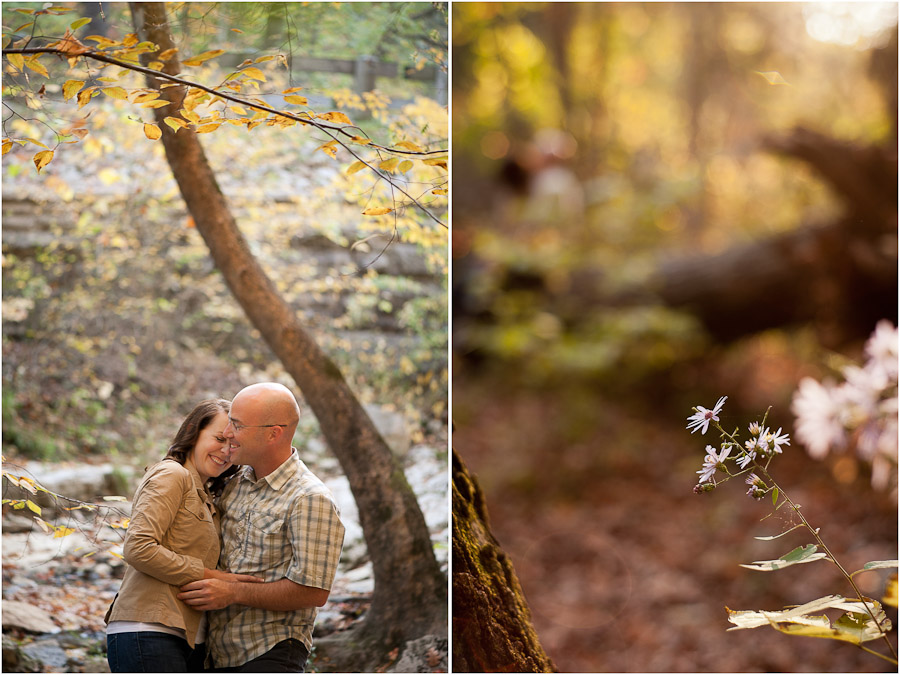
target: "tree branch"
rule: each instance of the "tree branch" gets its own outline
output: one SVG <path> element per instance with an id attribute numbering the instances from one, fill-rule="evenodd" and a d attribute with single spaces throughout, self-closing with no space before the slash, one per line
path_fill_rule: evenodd
<path id="1" fill-rule="evenodd" d="M 189 88 L 193 88 L 209 93 L 214 96 L 277 116 L 293 120 L 298 123 L 314 127 L 342 146 L 352 157 L 361 162 L 381 179 L 385 181 L 402 194 L 437 224 L 447 229 L 447 225 L 428 210 L 419 201 L 391 179 L 351 149 L 347 143 L 337 136 L 354 137 L 347 129 L 360 129 L 354 126 L 337 126 L 321 123 L 310 118 L 280 110 L 221 91 L 190 80 L 142 66 L 138 64 L 113 58 L 104 54 L 88 50 L 76 55 L 141 73 L 148 76 L 166 80 Z M 409 157 L 433 157 L 448 153 L 446 149 L 431 151 L 414 151 L 391 148 L 379 144 L 371 143 L 366 146 L 394 155 Z M 2 55 L 15 54 L 54 54 L 67 57 L 73 57 L 69 51 L 54 47 L 40 47 L 12 48 L 2 50 Z"/>

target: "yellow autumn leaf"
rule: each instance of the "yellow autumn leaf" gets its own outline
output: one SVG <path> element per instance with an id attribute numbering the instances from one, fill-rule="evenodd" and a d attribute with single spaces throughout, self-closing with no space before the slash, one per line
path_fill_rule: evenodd
<path id="1" fill-rule="evenodd" d="M 13 65 L 20 71 L 23 69 L 25 60 L 24 56 L 21 54 L 9 54 L 8 57 L 9 62 Z"/>
<path id="2" fill-rule="evenodd" d="M 63 86 L 63 91 L 64 99 L 68 100 L 81 90 L 85 83 L 85 82 L 78 80 L 67 80 Z"/>
<path id="3" fill-rule="evenodd" d="M 121 558 L 119 559 L 124 559 L 123 555 L 111 549 L 107 551 L 107 552 L 116 557 Z"/>
<path id="4" fill-rule="evenodd" d="M 53 538 L 62 538 L 70 535 L 74 533 L 76 529 L 63 526 L 57 527 Z"/>
<path id="5" fill-rule="evenodd" d="M 415 152 L 423 152 L 423 148 L 409 141 L 401 141 L 396 144 L 396 147 L 406 149 Z"/>
<path id="6" fill-rule="evenodd" d="M 43 168 L 52 161 L 54 152 L 50 150 L 46 150 L 34 154 L 33 161 L 39 174 Z"/>
<path id="7" fill-rule="evenodd" d="M 5 139 L 2 143 L 2 154 L 4 155 L 8 153 L 12 148 L 13 144 L 11 140 Z"/>
<path id="8" fill-rule="evenodd" d="M 362 212 L 363 215 L 374 216 L 378 216 L 387 214 L 392 212 L 394 208 L 384 207 L 369 207 Z"/>
<path id="9" fill-rule="evenodd" d="M 274 59 L 276 57 L 273 55 L 267 55 L 265 56 L 261 56 L 254 60 L 254 63 L 261 63 L 269 61 Z"/>
<path id="10" fill-rule="evenodd" d="M 127 93 L 125 89 L 121 87 L 106 87 L 101 89 L 102 92 L 108 96 L 115 99 L 127 100 Z"/>
<path id="11" fill-rule="evenodd" d="M 78 105 L 79 109 L 88 103 L 94 95 L 97 87 L 89 87 L 80 91 L 77 96 Z"/>
<path id="12" fill-rule="evenodd" d="M 249 79 L 254 80 L 258 80 L 262 82 L 268 81 L 265 75 L 260 69 L 253 67 L 248 67 L 241 71 L 240 70 L 240 74 Z"/>
<path id="13" fill-rule="evenodd" d="M 351 121 L 344 112 L 335 111 L 331 112 L 328 112 L 315 115 L 318 118 L 326 121 L 352 125 Z"/>
<path id="14" fill-rule="evenodd" d="M 399 158 L 393 157 L 379 163 L 378 168 L 388 171 L 393 172 L 397 167 L 399 163 Z"/>
<path id="15" fill-rule="evenodd" d="M 110 39 L 103 36 L 97 35 L 90 35 L 82 39 L 85 40 L 90 40 L 96 42 L 98 47 L 102 49 L 113 46 L 117 46 L 121 45 L 121 42 Z"/>
<path id="16" fill-rule="evenodd" d="M 159 92 L 139 92 L 132 100 L 133 103 L 138 104 L 156 100 L 160 96 Z"/>
<path id="17" fill-rule="evenodd" d="M 183 61 L 181 65 L 188 66 L 196 66 L 219 56 L 225 52 L 224 48 L 223 49 L 211 50 L 190 58 Z"/>
<path id="18" fill-rule="evenodd" d="M 356 161 L 349 166 L 346 171 L 346 175 L 351 175 L 365 168 L 366 167 L 366 163 L 362 161 Z"/>
<path id="19" fill-rule="evenodd" d="M 337 154 L 336 141 L 331 141 L 321 146 L 316 150 L 322 150 L 326 154 L 336 160 Z"/>
<path id="20" fill-rule="evenodd" d="M 293 87 L 286 89 L 281 92 L 283 94 L 290 94 L 298 92 L 303 90 L 303 87 Z"/>
<path id="21" fill-rule="evenodd" d="M 146 108 L 152 108 L 152 109 L 164 107 L 170 105 L 170 101 L 163 99 L 158 99 L 156 100 L 150 101 L 142 104 L 141 107 Z"/>
<path id="22" fill-rule="evenodd" d="M 24 65 L 35 72 L 44 76 L 49 79 L 49 74 L 45 66 L 39 61 L 37 56 L 26 59 Z"/>
<path id="23" fill-rule="evenodd" d="M 431 190 L 432 194 L 441 195 L 446 195 L 448 194 L 448 190 L 443 188 L 437 188 L 439 189 L 435 189 Z"/>
<path id="24" fill-rule="evenodd" d="M 199 122 L 200 118 L 199 114 L 192 110 L 181 110 L 181 116 L 187 120 L 191 122 L 195 123 Z"/>
<path id="25" fill-rule="evenodd" d="M 142 126 L 146 137 L 151 140 L 157 140 L 161 137 L 162 133 L 159 127 L 156 124 L 146 123 Z"/>
<path id="26" fill-rule="evenodd" d="M 233 106 L 229 106 L 229 110 L 230 110 L 236 114 L 241 115 L 246 115 L 247 113 L 246 109 L 241 106 L 237 105 L 231 105 Z"/>
<path id="27" fill-rule="evenodd" d="M 220 127 L 222 123 L 214 123 L 212 124 L 208 124 L 197 127 L 195 130 L 196 133 L 209 133 L 214 131 Z"/>
<path id="28" fill-rule="evenodd" d="M 366 138 L 359 136 L 354 136 L 350 139 L 354 142 L 361 145 L 366 145 L 372 143 L 371 139 Z"/>
<path id="29" fill-rule="evenodd" d="M 415 164 L 410 160 L 403 160 L 399 165 L 397 171 L 401 173 L 404 173 L 410 170 Z"/>
<path id="30" fill-rule="evenodd" d="M 157 55 L 157 58 L 162 61 L 167 61 L 173 57 L 178 52 L 178 48 L 171 48 L 164 51 Z"/>
<path id="31" fill-rule="evenodd" d="M 39 506 L 30 500 L 26 500 L 26 504 L 27 508 L 38 515 L 41 515 L 42 510 Z"/>
<path id="32" fill-rule="evenodd" d="M 299 105 L 307 105 L 308 101 L 307 97 L 292 95 L 288 95 L 283 97 L 285 102 Z"/>
<path id="33" fill-rule="evenodd" d="M 437 158 L 426 159 L 422 160 L 423 164 L 440 167 L 446 170 L 448 169 L 447 163 L 448 157 L 439 157 Z"/>

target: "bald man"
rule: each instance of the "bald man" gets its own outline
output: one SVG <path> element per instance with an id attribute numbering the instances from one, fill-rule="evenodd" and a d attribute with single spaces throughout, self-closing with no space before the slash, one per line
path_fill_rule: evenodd
<path id="1" fill-rule="evenodd" d="M 226 487 L 220 499 L 222 547 L 218 567 L 236 572 L 250 570 L 266 583 L 206 583 L 220 580 L 206 579 L 184 585 L 178 597 L 192 607 L 208 611 L 208 663 L 221 672 L 303 672 L 312 646 L 312 632 L 317 610 L 327 601 L 342 548 L 344 529 L 332 492 L 303 464 L 291 442 L 299 420 L 299 408 L 291 390 L 278 383 L 259 383 L 244 388 L 234 398 L 224 436 L 230 440 L 231 462 L 245 466 Z"/>

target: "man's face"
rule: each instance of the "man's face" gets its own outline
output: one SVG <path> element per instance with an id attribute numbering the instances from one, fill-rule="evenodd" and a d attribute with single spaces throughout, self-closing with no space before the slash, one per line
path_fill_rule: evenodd
<path id="1" fill-rule="evenodd" d="M 232 405 L 227 424 L 223 434 L 229 442 L 230 461 L 234 464 L 253 465 L 253 460 L 257 453 L 261 444 L 259 436 L 260 432 L 265 432 L 265 428 L 253 426 L 258 421 L 253 418 L 252 406 L 241 405 L 237 397 Z"/>

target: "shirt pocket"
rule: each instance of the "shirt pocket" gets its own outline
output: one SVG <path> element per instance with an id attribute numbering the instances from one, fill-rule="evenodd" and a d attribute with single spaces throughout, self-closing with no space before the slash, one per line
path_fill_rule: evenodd
<path id="1" fill-rule="evenodd" d="M 284 532 L 285 514 L 277 514 L 265 511 L 252 510 L 247 513 L 246 525 L 245 554 L 252 569 L 260 571 L 277 567 L 285 562 L 283 550 L 287 541 Z"/>

